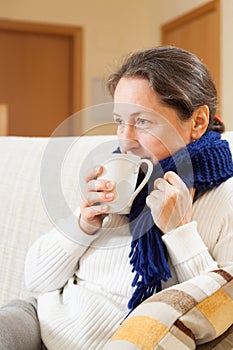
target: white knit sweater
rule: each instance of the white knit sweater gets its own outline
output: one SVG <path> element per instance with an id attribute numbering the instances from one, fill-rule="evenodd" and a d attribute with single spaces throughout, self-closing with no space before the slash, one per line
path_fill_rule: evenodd
<path id="1" fill-rule="evenodd" d="M 134 275 L 131 270 L 128 257 L 130 249 L 131 238 L 128 226 L 128 218 L 122 215 L 109 215 L 105 221 L 102 229 L 94 235 L 87 235 L 78 228 L 76 223 L 66 222 L 71 227 L 69 236 L 65 235 L 55 229 L 39 238 L 29 250 L 26 261 L 25 274 L 27 288 L 38 295 L 38 311 L 43 341 L 49 350 L 94 350 L 103 349 L 104 345 L 114 333 L 128 312 L 127 305 L 133 291 L 131 284 Z M 192 278 L 204 272 L 228 265 L 233 264 L 233 178 L 218 187 L 208 192 L 195 202 L 193 206 L 193 221 L 163 236 L 172 263 L 173 277 L 163 288 Z M 209 290 L 207 294 L 211 295 L 211 287 L 205 287 Z"/>

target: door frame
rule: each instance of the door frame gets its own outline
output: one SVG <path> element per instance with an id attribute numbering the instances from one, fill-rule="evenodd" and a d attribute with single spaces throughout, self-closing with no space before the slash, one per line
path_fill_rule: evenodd
<path id="1" fill-rule="evenodd" d="M 220 0 L 213 0 L 186 13 L 166 23 L 161 26 L 161 32 L 162 44 L 164 41 L 164 35 L 165 37 L 167 30 L 168 32 L 170 31 L 177 28 L 179 26 L 189 22 L 196 18 L 200 17 L 209 12 L 216 11 L 219 15 L 220 13 Z M 220 14 L 218 17 L 218 25 L 220 29 Z M 220 42 L 220 33 L 219 37 L 217 41 L 219 45 Z"/>
<path id="2" fill-rule="evenodd" d="M 12 20 L 0 19 L 0 30 L 9 31 L 19 32 L 38 33 L 46 35 L 51 35 L 66 36 L 71 40 L 72 44 L 72 57 L 71 68 L 72 74 L 71 85 L 72 83 L 71 89 L 72 93 L 71 100 L 71 113 L 73 114 L 81 110 L 83 106 L 82 86 L 83 86 L 82 68 L 83 64 L 83 31 L 82 27 L 56 24 L 51 24 L 35 22 L 18 21 Z M 78 126 L 75 122 L 73 133 L 77 135 L 77 134 L 81 134 L 82 130 L 81 120 L 79 120 Z M 0 102 L 4 103 L 4 101 L 0 101 Z"/>
<path id="3" fill-rule="evenodd" d="M 222 28 L 221 7 L 221 0 L 213 0 L 192 10 L 176 18 L 165 23 L 161 27 L 161 44 L 166 46 L 166 37 L 167 33 L 171 32 L 181 26 L 191 22 L 196 19 L 201 17 L 209 13 L 214 12 L 216 13 L 216 22 L 215 27 L 217 30 L 218 35 L 215 39 L 215 50 L 214 54 L 217 58 L 218 62 L 216 73 L 215 82 L 218 93 L 218 109 L 217 113 L 220 113 L 221 109 L 221 96 L 222 92 L 221 69 L 221 39 L 222 31 L 221 33 Z"/>

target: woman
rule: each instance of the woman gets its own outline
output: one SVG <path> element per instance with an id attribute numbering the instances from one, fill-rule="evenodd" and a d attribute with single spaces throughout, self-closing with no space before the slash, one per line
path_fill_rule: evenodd
<path id="1" fill-rule="evenodd" d="M 176 339 L 172 332 L 189 333 L 186 346 L 194 347 L 189 342 L 203 343 L 215 337 L 232 324 L 232 300 L 229 300 L 230 314 L 226 315 L 226 309 L 221 305 L 222 313 L 218 311 L 208 319 L 209 308 L 198 319 L 200 329 L 190 327 L 197 322 L 196 316 L 192 321 L 192 315 L 201 305 L 215 303 L 216 294 L 205 299 L 201 294 L 205 293 L 209 296 L 211 292 L 208 273 L 204 278 L 203 273 L 215 270 L 217 275 L 232 272 L 232 198 L 230 187 L 232 187 L 232 166 L 231 155 L 226 157 L 227 165 L 217 163 L 223 156 L 215 154 L 214 147 L 220 150 L 222 142 L 217 146 L 219 137 L 209 130 L 223 132 L 222 120 L 215 116 L 217 99 L 215 86 L 205 66 L 193 55 L 183 50 L 172 47 L 163 47 L 133 54 L 117 72 L 111 76 L 108 83 L 109 89 L 114 97 L 115 108 L 114 117 L 117 124 L 120 149 L 122 153 L 132 153 L 151 160 L 155 164 L 161 160 L 164 176 L 155 180 L 153 189 L 144 200 L 150 209 L 153 222 L 160 230 L 175 271 L 172 283 L 177 283 L 174 279 L 175 274 L 179 282 L 188 281 L 194 290 L 199 280 L 194 277 L 202 275 L 203 287 L 198 292 L 186 293 L 187 285 L 177 287 L 183 291 L 177 294 L 175 284 L 174 291 L 160 293 L 148 300 L 146 304 L 137 308 L 119 329 L 106 349 L 115 349 L 119 340 L 121 348 L 130 349 L 129 342 L 137 345 L 137 349 L 150 344 L 154 349 L 158 342 L 172 344 L 180 349 L 185 342 L 181 335 Z M 82 205 L 80 225 L 85 232 L 91 234 L 102 225 L 104 215 L 108 211 L 108 206 L 101 206 L 98 211 L 94 203 L 112 201 L 113 195 L 110 188 L 106 189 L 106 183 L 95 180 L 101 170 L 100 167 L 97 172 L 89 175 L 88 180 L 90 195 L 86 203 Z M 170 276 L 165 267 L 157 281 L 153 281 L 148 272 L 142 271 L 143 267 L 133 263 L 131 258 L 134 270 L 138 273 L 133 285 L 136 289 L 128 305 L 132 310 L 152 294 L 151 290 L 161 291 L 161 280 L 166 281 Z M 188 147 L 193 169 L 193 182 L 189 192 L 179 176 L 174 172 L 176 165 L 180 166 L 178 170 L 182 178 L 182 167 L 179 163 L 180 150 L 185 143 Z M 151 254 L 150 248 L 142 241 L 144 252 L 136 251 L 140 244 L 138 239 L 131 247 L 131 256 L 138 257 L 145 263 L 146 257 Z M 181 315 L 171 318 L 171 311 L 182 312 L 177 305 L 177 297 L 184 301 L 185 297 L 193 299 L 190 309 L 186 304 Z M 135 201 L 129 217 L 135 219 L 136 208 L 141 205 L 142 197 Z M 189 329 L 180 319 L 184 311 L 191 317 L 188 321 Z M 155 301 L 166 302 L 166 307 L 151 306 Z M 178 164 L 166 164 L 171 153 Z M 226 172 L 216 181 L 216 176 L 225 167 Z M 190 174 L 185 174 L 184 179 L 188 183 Z M 200 157 L 196 158 L 191 155 L 197 151 Z M 230 268 L 223 272 L 218 267 L 226 267 Z M 134 239 L 135 230 L 131 226 L 131 233 Z M 232 278 L 230 273 L 225 281 L 229 282 Z M 186 155 L 182 155 L 181 162 L 186 161 Z M 143 219 L 139 219 L 140 224 L 144 224 Z M 155 178 L 158 177 L 155 166 Z M 207 332 L 200 332 L 204 327 Z M 226 288 L 232 290 L 228 283 Z M 212 155 L 208 154 L 211 147 Z M 153 269 L 153 263 L 148 267 Z M 216 326 L 221 322 L 221 328 Z M 163 331 L 158 334 L 160 327 Z M 156 252 L 151 256 L 155 258 Z M 171 299 L 168 303 L 167 296 Z M 217 139 L 211 140 L 212 136 Z"/>
<path id="2" fill-rule="evenodd" d="M 161 47 L 134 53 L 129 57 L 119 70 L 109 78 L 108 86 L 114 98 L 114 119 L 118 125 L 119 151 L 123 153 L 132 153 L 151 160 L 154 165 L 154 172 L 148 184 L 135 200 L 129 216 L 108 214 L 109 204 L 114 198 L 114 184 L 110 180 L 98 180 L 102 170 L 101 164 L 86 175 L 87 197 L 81 202 L 77 225 L 68 238 L 55 229 L 37 240 L 28 253 L 26 264 L 26 284 L 31 291 L 39 293 L 37 310 L 43 344 L 48 350 L 71 349 L 152 349 L 157 348 L 194 349 L 196 345 L 207 342 L 221 335 L 233 322 L 232 304 L 233 246 L 233 171 L 232 158 L 227 142 L 220 139 L 220 133 L 223 129 L 222 121 L 215 117 L 217 100 L 215 87 L 207 69 L 192 53 L 173 47 Z M 35 320 L 31 324 L 31 328 L 37 324 Z"/>

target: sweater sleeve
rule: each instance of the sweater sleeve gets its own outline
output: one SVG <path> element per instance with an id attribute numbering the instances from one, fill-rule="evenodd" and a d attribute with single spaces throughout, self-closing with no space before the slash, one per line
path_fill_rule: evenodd
<path id="1" fill-rule="evenodd" d="M 75 215 L 65 220 L 60 220 L 58 227 L 54 227 L 49 233 L 43 235 L 36 240 L 27 253 L 25 264 L 25 282 L 27 289 L 33 292 L 40 293 L 51 291 L 57 289 L 62 288 L 68 280 L 75 272 L 77 269 L 79 259 L 95 239 L 99 236 L 100 232 L 93 235 L 88 235 L 81 231 L 78 225 L 78 221 Z"/>
<path id="2" fill-rule="evenodd" d="M 222 269 L 218 269 L 211 272 L 204 273 L 189 280 L 164 290 L 159 293 L 155 294 L 137 307 L 121 325 L 108 343 L 105 345 L 104 350 L 117 350 L 115 349 L 130 350 L 161 349 L 167 350 L 172 349 L 195 349 L 197 344 L 202 344 L 208 342 L 222 334 L 233 324 L 233 266 Z"/>
<path id="3" fill-rule="evenodd" d="M 179 283 L 182 282 L 200 274 L 217 268 L 218 266 L 217 262 L 213 259 L 209 252 L 207 247 L 204 243 L 197 230 L 197 222 L 192 222 L 166 234 L 162 238 L 166 246 L 173 266 L 174 266 Z"/>

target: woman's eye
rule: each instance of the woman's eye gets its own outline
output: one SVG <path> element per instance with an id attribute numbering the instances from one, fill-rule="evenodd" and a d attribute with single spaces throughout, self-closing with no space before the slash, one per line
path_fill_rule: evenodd
<path id="1" fill-rule="evenodd" d="M 150 121 L 146 119 L 142 118 L 141 118 L 137 120 L 136 125 L 139 127 L 148 127 L 150 125 Z"/>
<path id="2" fill-rule="evenodd" d="M 119 118 L 115 118 L 114 120 L 115 122 L 118 126 L 123 125 L 123 120 Z"/>

